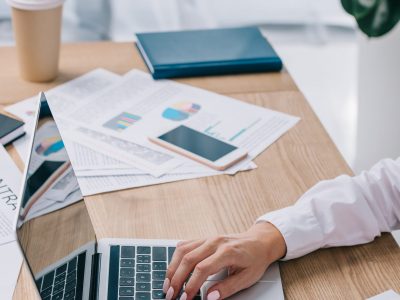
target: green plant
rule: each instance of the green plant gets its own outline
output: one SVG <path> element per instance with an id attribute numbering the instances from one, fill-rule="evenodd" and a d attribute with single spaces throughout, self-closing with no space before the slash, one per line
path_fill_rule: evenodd
<path id="1" fill-rule="evenodd" d="M 342 5 L 348 13 L 355 17 L 359 27 L 367 36 L 372 37 L 382 36 L 391 30 L 397 23 L 400 19 L 400 0 L 341 0 Z"/>

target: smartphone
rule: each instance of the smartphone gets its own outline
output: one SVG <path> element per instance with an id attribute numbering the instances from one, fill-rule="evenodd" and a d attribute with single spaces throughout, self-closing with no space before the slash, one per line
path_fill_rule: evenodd
<path id="1" fill-rule="evenodd" d="M 247 151 L 217 139 L 198 131 L 182 125 L 181 125 L 171 130 L 156 137 L 149 137 L 149 140 L 161 146 L 205 165 L 218 171 L 222 171 L 230 167 L 247 156 Z"/>

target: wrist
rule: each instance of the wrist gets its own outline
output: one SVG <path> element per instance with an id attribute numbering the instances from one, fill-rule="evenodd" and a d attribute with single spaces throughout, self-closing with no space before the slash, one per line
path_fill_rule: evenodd
<path id="1" fill-rule="evenodd" d="M 286 243 L 284 238 L 280 231 L 272 224 L 268 222 L 258 222 L 252 226 L 251 230 L 256 232 L 257 237 L 262 244 L 265 249 L 267 250 L 268 258 L 271 262 L 276 261 L 282 258 L 286 255 Z"/>

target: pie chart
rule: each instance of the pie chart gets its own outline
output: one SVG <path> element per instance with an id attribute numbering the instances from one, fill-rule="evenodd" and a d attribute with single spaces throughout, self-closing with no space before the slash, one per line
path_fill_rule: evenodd
<path id="1" fill-rule="evenodd" d="M 162 114 L 163 118 L 174 121 L 182 121 L 187 119 L 198 112 L 201 108 L 202 107 L 198 104 L 190 102 L 179 102 L 172 105 L 172 106 L 165 109 Z"/>
<path id="2" fill-rule="evenodd" d="M 63 141 L 62 141 L 60 136 L 55 136 L 53 137 L 49 137 L 43 140 L 35 149 L 38 154 L 44 156 L 48 156 L 52 154 L 56 153 L 63 149 L 64 147 Z"/>

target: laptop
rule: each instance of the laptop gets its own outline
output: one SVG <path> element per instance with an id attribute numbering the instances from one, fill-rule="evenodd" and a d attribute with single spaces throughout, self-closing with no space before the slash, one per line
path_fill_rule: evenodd
<path id="1" fill-rule="evenodd" d="M 16 222 L 16 231 L 17 239 L 36 286 L 38 297 L 44 300 L 97 299 L 122 300 L 135 300 L 166 299 L 162 289 L 167 267 L 173 255 L 178 240 L 166 240 L 120 239 L 113 238 L 97 239 L 85 202 L 76 196 L 72 202 L 64 199 L 71 199 L 70 195 L 80 193 L 79 186 L 69 160 L 68 154 L 64 147 L 61 135 L 55 131 L 57 127 L 46 99 L 45 95 L 41 92 L 36 118 L 36 123 L 30 146 L 30 154 L 24 174 L 21 195 L 22 200 L 18 209 L 19 213 Z M 230 298 L 231 299 L 284 299 L 278 264 L 274 264 L 254 286 Z M 196 300 L 204 299 L 208 288 L 229 275 L 224 271 L 209 277 L 195 298 Z M 47 135 L 37 133 L 43 128 L 52 128 Z M 33 210 L 35 214 L 30 214 L 28 210 Z"/>

